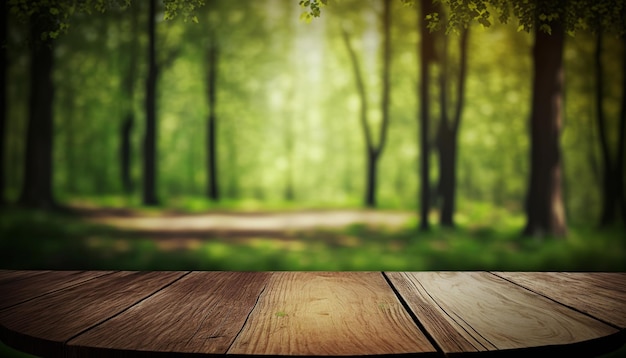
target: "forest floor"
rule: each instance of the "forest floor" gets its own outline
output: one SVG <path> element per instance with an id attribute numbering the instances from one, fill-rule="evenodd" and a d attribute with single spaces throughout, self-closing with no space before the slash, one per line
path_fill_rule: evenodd
<path id="1" fill-rule="evenodd" d="M 184 213 L 173 211 L 153 213 L 127 209 L 115 209 L 77 207 L 73 208 L 77 215 L 92 223 L 105 225 L 134 234 L 138 237 L 153 239 L 161 250 L 181 249 L 192 248 L 202 241 L 211 240 L 226 240 L 230 242 L 245 243 L 259 236 L 272 238 L 276 240 L 299 240 L 298 233 L 324 230 L 341 229 L 354 225 L 362 225 L 372 229 L 399 230 L 405 228 L 407 224 L 417 214 L 407 211 L 355 210 L 308 210 L 269 212 L 255 211 L 251 212 L 217 211 L 201 213 Z"/>
<path id="2" fill-rule="evenodd" d="M 169 208 L 75 206 L 62 212 L 6 208 L 0 211 L 0 266 L 5 269 L 142 270 L 398 270 L 515 270 L 626 271 L 626 243 L 622 226 L 602 231 L 588 225 L 571 225 L 566 238 L 527 238 L 520 235 L 524 222 L 524 216 L 486 203 L 466 203 L 456 216 L 457 228 L 444 228 L 436 224 L 436 211 L 431 219 L 431 231 L 421 231 L 416 213 L 409 210 L 328 209 L 318 210 L 309 209 L 215 208 L 191 211 Z"/>

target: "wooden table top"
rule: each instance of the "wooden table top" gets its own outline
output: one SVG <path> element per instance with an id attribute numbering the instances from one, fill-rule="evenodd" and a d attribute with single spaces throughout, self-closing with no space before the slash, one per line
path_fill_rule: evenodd
<path id="1" fill-rule="evenodd" d="M 351 356 L 382 355 L 448 356 L 453 355 L 525 355 L 537 353 L 571 353 L 595 355 L 617 349 L 626 342 L 626 273 L 488 272 L 326 272 L 84 271 L 30 271 L 0 270 L 0 338 L 5 344 L 36 355 L 80 357 L 105 356 L 151 356 L 175 353 L 220 355 Z"/>

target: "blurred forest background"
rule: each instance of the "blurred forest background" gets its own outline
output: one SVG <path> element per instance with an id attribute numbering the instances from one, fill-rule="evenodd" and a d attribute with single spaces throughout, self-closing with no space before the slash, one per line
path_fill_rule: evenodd
<path id="1" fill-rule="evenodd" d="M 255 1 L 237 0 L 173 1 L 94 2 L 31 2 L 31 8 L 18 1 L 3 1 L 3 86 L 0 191 L 3 207 L 0 220 L 2 268 L 242 269 L 403 270 L 450 269 L 585 270 L 626 270 L 626 239 L 624 228 L 625 43 L 613 28 L 623 29 L 623 3 L 606 1 L 588 13 L 606 20 L 606 31 L 564 30 L 561 52 L 556 24 L 541 41 L 561 55 L 564 73 L 562 112 L 558 117 L 533 116 L 533 93 L 558 107 L 558 98 L 533 87 L 534 68 L 544 69 L 532 52 L 537 32 L 513 17 L 505 24 L 494 19 L 488 28 L 477 23 L 445 35 L 445 19 L 453 14 L 448 7 L 427 2 L 338 0 L 322 7 L 319 18 L 310 13 L 321 1 L 271 0 Z M 311 213 L 382 212 L 410 215 L 405 224 L 393 227 L 368 227 L 367 220 L 342 228 L 235 235 L 210 230 L 164 234 L 130 229 L 91 220 L 97 216 L 159 218 L 164 228 L 172 217 L 230 213 L 240 218 L 306 210 Z M 554 126 L 552 142 L 558 150 L 550 189 L 530 189 L 532 166 L 553 154 L 537 150 L 532 160 L 531 117 Z M 442 26 L 428 31 L 428 17 L 436 12 Z M 553 21 L 550 11 L 538 11 L 533 15 L 542 21 Z M 608 23 L 617 3 L 620 21 Z"/>

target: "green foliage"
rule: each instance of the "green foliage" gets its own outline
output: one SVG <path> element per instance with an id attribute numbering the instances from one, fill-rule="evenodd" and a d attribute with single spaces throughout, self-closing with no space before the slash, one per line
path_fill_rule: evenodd
<path id="1" fill-rule="evenodd" d="M 573 0 L 569 1 L 553 0 L 433 0 L 437 2 L 441 2 L 445 7 L 449 17 L 445 25 L 446 33 L 457 32 L 460 28 L 464 28 L 475 22 L 485 27 L 490 27 L 492 23 L 492 11 L 500 23 L 508 23 L 513 15 L 518 21 L 517 30 L 529 32 L 534 29 L 551 34 L 554 21 L 559 21 L 567 33 L 574 35 L 577 30 L 606 31 L 622 36 L 626 30 L 625 25 L 626 4 L 621 0 Z M 438 13 L 424 15 L 429 22 L 428 28 L 432 31 L 436 30 L 442 27 Z M 415 6 L 415 0 L 401 0 L 406 6 Z"/>
<path id="2" fill-rule="evenodd" d="M 299 4 L 301 7 L 306 9 L 306 11 L 302 12 L 299 19 L 309 22 L 314 18 L 319 17 L 321 13 L 321 8 L 328 4 L 328 0 L 299 0 Z"/>
<path id="3" fill-rule="evenodd" d="M 90 15 L 96 13 L 102 14 L 111 9 L 117 8 L 122 9 L 126 9 L 132 5 L 132 0 L 75 0 L 71 1 L 63 0 L 7 0 L 11 14 L 21 21 L 26 21 L 30 19 L 36 21 L 45 23 L 47 26 L 43 30 L 41 34 L 41 41 L 53 40 L 66 33 L 70 28 L 72 21 L 72 17 L 77 14 L 86 14 Z M 190 21 L 196 23 L 199 21 L 197 15 L 197 10 L 205 4 L 205 0 L 163 0 L 164 8 L 164 19 L 170 20 L 181 14 L 185 22 Z"/>
<path id="4" fill-rule="evenodd" d="M 70 26 L 72 16 L 79 13 L 90 14 L 94 12 L 103 13 L 108 9 L 114 7 L 126 7 L 130 6 L 131 0 L 76 0 L 72 1 L 62 0 L 7 0 L 11 14 L 21 21 L 26 21 L 30 19 L 46 25 L 41 34 L 41 40 L 45 42 L 51 39 L 56 39 L 62 34 L 66 34 Z"/>
<path id="5" fill-rule="evenodd" d="M 515 1 L 501 0 L 442 0 L 442 2 L 450 11 L 447 27 L 448 31 L 464 27 L 475 21 L 488 28 L 491 24 L 491 16 L 490 9 L 496 12 L 498 20 L 506 24 L 513 15 L 518 21 L 518 31 L 529 31 L 536 29 L 550 34 L 555 21 L 559 22 L 566 32 L 573 35 L 577 30 L 610 31 L 621 36 L 624 32 L 625 3 L 620 0 L 604 0 L 600 1 L 588 0 L 580 0 L 564 1 L 560 0 L 540 1 L 519 0 Z"/>
<path id="6" fill-rule="evenodd" d="M 170 20 L 176 17 L 181 13 L 185 22 L 190 21 L 197 23 L 199 22 L 197 12 L 199 8 L 205 5 L 205 0 L 163 0 L 165 8 L 164 19 L 166 20 Z"/>

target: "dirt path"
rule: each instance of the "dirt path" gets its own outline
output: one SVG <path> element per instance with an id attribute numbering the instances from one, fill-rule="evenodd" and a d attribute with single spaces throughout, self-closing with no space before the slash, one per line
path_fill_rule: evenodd
<path id="1" fill-rule="evenodd" d="M 159 235 L 200 234 L 212 233 L 230 235 L 273 234 L 316 229 L 333 228 L 341 228 L 353 224 L 362 224 L 379 227 L 399 228 L 405 225 L 415 214 L 410 212 L 367 210 L 340 210 L 306 211 L 268 213 L 264 212 L 244 213 L 227 213 L 223 212 L 196 214 L 165 213 L 156 215 L 139 214 L 135 212 L 95 210 L 91 211 L 83 211 L 85 218 L 89 221 L 113 226 L 119 229 Z"/>

